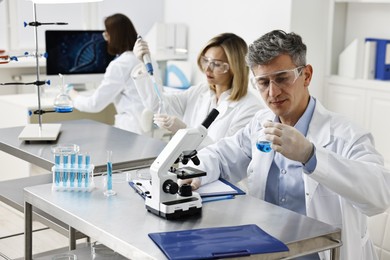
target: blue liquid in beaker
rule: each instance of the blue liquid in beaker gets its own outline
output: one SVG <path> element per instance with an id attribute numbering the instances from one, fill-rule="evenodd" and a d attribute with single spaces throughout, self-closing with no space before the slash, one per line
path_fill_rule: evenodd
<path id="1" fill-rule="evenodd" d="M 271 142 L 267 141 L 258 141 L 256 144 L 257 149 L 263 152 L 266 152 L 267 153 L 271 151 L 272 150 L 271 146 Z"/>
<path id="2" fill-rule="evenodd" d="M 55 112 L 60 113 L 68 113 L 73 111 L 73 107 L 69 106 L 70 107 L 54 107 Z"/>

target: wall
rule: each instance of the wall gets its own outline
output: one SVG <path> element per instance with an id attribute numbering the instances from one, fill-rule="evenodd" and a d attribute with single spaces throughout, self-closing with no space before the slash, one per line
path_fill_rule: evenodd
<path id="1" fill-rule="evenodd" d="M 311 93 L 322 100 L 322 87 L 324 83 L 325 56 L 326 52 L 325 46 L 328 5 L 328 1 L 296 0 L 275 0 L 271 1 L 263 0 L 247 0 L 243 1 L 231 0 L 215 0 L 211 1 L 205 0 L 165 0 L 165 22 L 178 22 L 187 24 L 189 28 L 189 34 L 188 38 L 190 51 L 189 55 L 189 59 L 194 61 L 199 51 L 206 42 L 212 37 L 222 32 L 232 32 L 237 34 L 244 38 L 248 44 L 252 42 L 263 34 L 274 29 L 282 29 L 288 31 L 293 31 L 302 35 L 306 44 L 308 45 L 308 57 L 307 61 L 314 66 L 314 76 L 311 88 Z M 196 75 L 194 81 L 200 81 L 205 79 L 195 66 L 193 71 Z"/>

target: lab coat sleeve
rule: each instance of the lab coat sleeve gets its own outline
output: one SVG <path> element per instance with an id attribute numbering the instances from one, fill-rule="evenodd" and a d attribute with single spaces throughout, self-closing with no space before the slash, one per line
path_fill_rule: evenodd
<path id="1" fill-rule="evenodd" d="M 202 185 L 216 180 L 220 177 L 232 182 L 235 183 L 245 178 L 248 166 L 251 160 L 251 139 L 250 141 L 251 132 L 250 123 L 245 127 L 238 131 L 234 136 L 223 138 L 216 143 L 208 146 L 199 151 L 199 155 L 200 163 L 199 167 L 208 174 L 200 179 Z"/>
<path id="2" fill-rule="evenodd" d="M 233 135 L 248 124 L 248 123 L 260 109 L 262 109 L 261 101 L 257 98 L 249 93 L 245 98 L 244 98 L 239 101 L 234 110 L 234 116 L 231 118 L 230 123 L 227 127 L 228 131 L 226 132 L 225 137 L 228 137 Z M 209 135 L 202 141 L 201 148 L 214 143 L 219 140 L 213 140 Z"/>
<path id="3" fill-rule="evenodd" d="M 345 141 L 339 141 L 330 149 L 318 146 L 316 147 L 317 165 L 316 170 L 309 176 L 318 182 L 326 186 L 350 202 L 364 214 L 370 216 L 383 212 L 390 206 L 390 171 L 383 166 L 383 157 L 375 150 L 372 135 L 368 133 L 360 134 L 352 134 L 343 136 Z M 331 150 L 339 150 L 337 153 Z"/>
<path id="4" fill-rule="evenodd" d="M 122 71 L 119 67 L 114 64 L 109 64 L 112 65 L 108 67 L 103 79 L 101 83 L 91 96 L 85 96 L 80 94 L 73 100 L 73 104 L 75 108 L 81 111 L 94 113 L 102 111 L 106 107 L 113 102 L 115 98 L 123 89 L 125 85 L 125 78 L 129 78 L 125 74 L 124 76 Z"/>

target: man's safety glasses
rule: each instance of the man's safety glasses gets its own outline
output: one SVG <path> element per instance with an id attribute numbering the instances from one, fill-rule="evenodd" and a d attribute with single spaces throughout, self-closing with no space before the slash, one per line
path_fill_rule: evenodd
<path id="1" fill-rule="evenodd" d="M 203 70 L 206 71 L 209 67 L 211 71 L 216 74 L 223 74 L 229 71 L 229 64 L 225 62 L 217 60 L 216 60 L 202 56 L 200 59 L 200 64 Z"/>
<path id="2" fill-rule="evenodd" d="M 271 82 L 277 86 L 282 89 L 290 86 L 294 84 L 297 79 L 301 74 L 302 70 L 307 66 L 300 66 L 293 69 L 279 71 L 268 74 L 257 76 L 251 78 L 251 82 L 254 88 L 255 88 L 262 92 L 268 90 L 271 83 Z"/>

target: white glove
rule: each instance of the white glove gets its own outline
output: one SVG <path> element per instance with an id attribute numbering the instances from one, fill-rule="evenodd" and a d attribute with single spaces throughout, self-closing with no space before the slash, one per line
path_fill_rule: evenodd
<path id="1" fill-rule="evenodd" d="M 185 123 L 179 119 L 177 117 L 164 114 L 155 114 L 153 119 L 155 124 L 159 126 L 160 128 L 164 128 L 172 132 L 172 133 L 176 133 L 179 129 L 183 129 L 187 127 Z"/>
<path id="2" fill-rule="evenodd" d="M 265 139 L 272 142 L 271 146 L 273 150 L 280 153 L 287 158 L 298 162 L 305 163 L 309 160 L 313 153 L 314 145 L 307 139 L 295 128 L 284 124 L 273 122 L 268 121 L 263 123 L 264 133 L 266 134 Z"/>
<path id="3" fill-rule="evenodd" d="M 79 95 L 78 91 L 77 91 L 72 88 L 66 91 L 66 93 L 72 98 L 70 99 L 74 99 Z"/>
<path id="4" fill-rule="evenodd" d="M 150 54 L 149 48 L 147 42 L 142 39 L 138 39 L 135 43 L 135 44 L 133 48 L 133 52 L 136 57 L 141 61 L 143 61 L 143 56 L 146 54 Z"/>
<path id="5" fill-rule="evenodd" d="M 190 184 L 192 188 L 193 191 L 198 189 L 201 185 L 201 181 L 200 178 L 193 178 L 191 179 L 187 179 L 181 180 L 183 179 L 178 179 L 178 185 L 181 186 L 184 184 Z"/>

